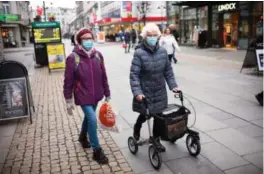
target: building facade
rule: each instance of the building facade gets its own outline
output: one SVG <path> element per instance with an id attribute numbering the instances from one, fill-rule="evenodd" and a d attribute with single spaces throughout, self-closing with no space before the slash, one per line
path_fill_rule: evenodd
<path id="1" fill-rule="evenodd" d="M 180 34 L 180 43 L 190 45 L 197 45 L 198 35 L 203 30 L 206 34 L 202 37 L 206 37 L 206 45 L 209 47 L 222 47 L 238 49 L 247 49 L 250 39 L 263 35 L 263 2 L 249 1 L 241 1 L 205 2 L 194 2 L 182 1 L 174 4 L 180 8 L 180 25 L 178 29 Z"/>

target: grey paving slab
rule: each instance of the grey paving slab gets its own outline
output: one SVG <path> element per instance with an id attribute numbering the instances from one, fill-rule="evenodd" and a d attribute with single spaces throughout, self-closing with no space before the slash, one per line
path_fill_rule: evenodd
<path id="1" fill-rule="evenodd" d="M 140 147 L 138 152 L 137 155 L 132 155 L 128 148 L 121 149 L 121 151 L 124 156 L 130 165 L 133 170 L 136 174 L 140 173 L 144 173 L 153 171 L 154 168 L 152 166 L 149 160 L 148 153 L 148 146 L 144 146 Z M 162 165 L 161 171 L 164 170 L 168 169 L 166 165 Z"/>
<path id="2" fill-rule="evenodd" d="M 171 169 L 173 173 L 178 174 L 219 174 L 223 174 L 223 172 L 213 164 L 209 161 L 200 155 L 200 156 L 196 158 L 190 157 L 179 159 L 174 160 L 167 162 L 166 161 L 167 166 Z"/>
<path id="3" fill-rule="evenodd" d="M 226 113 L 222 111 L 216 111 L 218 112 L 207 113 L 209 114 L 206 114 L 214 119 L 218 120 L 218 121 L 230 119 L 235 118 L 233 115 Z"/>
<path id="4" fill-rule="evenodd" d="M 263 129 L 258 127 L 254 125 L 249 125 L 251 126 L 247 126 L 239 128 L 237 130 L 245 134 L 246 135 L 247 135 L 254 138 L 255 137 L 263 136 Z"/>
<path id="5" fill-rule="evenodd" d="M 140 173 L 143 174 L 161 174 L 159 173 L 166 174 L 173 174 L 171 170 L 165 165 L 167 164 L 163 164 L 164 168 L 163 166 L 160 170 L 157 171 L 155 170 L 144 173 Z"/>
<path id="6" fill-rule="evenodd" d="M 9 149 L 7 147 L 6 149 L 2 148 L 1 147 L 0 154 L 0 163 L 4 163 L 6 158 L 8 154 Z M 1 141 L 2 141 L 2 140 L 1 139 Z"/>
<path id="7" fill-rule="evenodd" d="M 249 164 L 249 162 L 245 160 L 241 157 L 222 145 L 216 142 L 211 142 L 213 143 L 208 143 L 203 145 L 202 148 L 202 152 L 201 150 L 202 155 L 208 159 L 214 164 L 222 170 L 224 170 L 240 166 L 247 164 Z"/>
<path id="8" fill-rule="evenodd" d="M 252 124 L 239 118 L 233 118 L 229 119 L 223 120 L 221 122 L 227 125 L 228 125 L 228 127 L 232 128 L 236 128 L 248 126 L 252 125 Z"/>
<path id="9" fill-rule="evenodd" d="M 261 137 L 255 137 L 256 140 L 262 143 L 263 143 L 263 136 L 259 136 Z"/>
<path id="10" fill-rule="evenodd" d="M 227 128 L 227 125 L 222 123 L 221 122 L 214 119 L 206 115 L 198 115 L 196 121 L 195 125 L 194 127 L 204 132 L 220 129 Z"/>
<path id="11" fill-rule="evenodd" d="M 0 122 L 0 137 L 10 136 L 14 136 L 13 135 L 15 132 L 17 125 L 18 120 L 8 120 L 10 121 L 6 121 Z"/>
<path id="12" fill-rule="evenodd" d="M 255 139 L 247 136 L 236 130 L 231 128 L 226 128 L 228 129 L 223 129 L 210 132 L 207 133 L 208 135 L 214 139 L 230 149 L 240 155 L 244 155 L 256 152 L 262 152 L 263 148 L 262 147 L 262 143 L 261 143 Z"/>
<path id="13" fill-rule="evenodd" d="M 119 148 L 122 149 L 120 148 L 124 148 L 128 147 L 128 142 L 127 144 L 128 137 L 133 135 L 133 131 L 132 129 L 128 129 L 126 130 L 122 130 L 120 133 L 116 134 L 118 133 L 114 133 L 110 132 L 111 135 L 114 140 Z"/>
<path id="14" fill-rule="evenodd" d="M 229 112 L 237 116 L 246 120 L 251 121 L 259 119 L 263 119 L 263 108 L 259 106 L 257 104 L 253 106 L 246 106 L 242 107 L 241 105 L 241 108 L 238 104 L 236 107 L 231 107 L 227 109 Z M 239 103 L 239 102 L 240 101 L 236 102 Z"/>
<path id="15" fill-rule="evenodd" d="M 261 120 L 256 120 L 250 122 L 254 124 L 255 124 L 263 128 L 263 119 L 259 119 Z"/>
<path id="16" fill-rule="evenodd" d="M 9 147 L 13 138 L 13 136 L 9 136 L 7 137 L 1 137 L 0 147 L 0 151 L 2 149 L 10 148 Z"/>
<path id="17" fill-rule="evenodd" d="M 249 161 L 255 165 L 259 168 L 263 170 L 263 152 L 257 152 L 259 153 L 255 153 L 243 156 L 245 159 Z"/>
<path id="18" fill-rule="evenodd" d="M 164 162 L 167 161 L 176 159 L 190 156 L 188 151 L 186 147 L 185 141 L 177 141 L 175 142 L 177 143 L 173 144 L 169 142 L 167 142 L 161 141 L 161 142 L 166 148 L 166 152 L 162 154 L 163 160 Z"/>
<path id="19" fill-rule="evenodd" d="M 0 163 L 0 173 L 2 171 L 4 163 Z"/>
<path id="20" fill-rule="evenodd" d="M 251 164 L 250 164 L 248 165 L 247 165 L 235 168 L 228 170 L 225 171 L 226 174 L 263 174 L 263 171 Z"/>

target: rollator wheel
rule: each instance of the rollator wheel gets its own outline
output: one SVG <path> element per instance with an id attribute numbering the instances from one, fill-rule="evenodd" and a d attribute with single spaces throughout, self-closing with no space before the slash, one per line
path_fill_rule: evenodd
<path id="1" fill-rule="evenodd" d="M 154 169 L 158 170 L 158 168 L 159 170 L 162 164 L 162 158 L 159 152 L 155 146 L 154 145 L 150 145 L 149 148 L 149 159 Z"/>
<path id="2" fill-rule="evenodd" d="M 128 140 L 128 146 L 131 153 L 135 155 L 138 151 L 138 146 L 137 142 L 133 137 L 129 137 Z"/>
<path id="3" fill-rule="evenodd" d="M 188 150 L 190 154 L 190 155 L 195 157 L 200 154 L 201 149 L 200 140 L 194 136 L 189 134 L 186 139 L 186 145 Z"/>

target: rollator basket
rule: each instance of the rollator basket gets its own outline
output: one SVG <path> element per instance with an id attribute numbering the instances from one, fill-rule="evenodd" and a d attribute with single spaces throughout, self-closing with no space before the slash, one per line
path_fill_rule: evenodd
<path id="1" fill-rule="evenodd" d="M 186 108 L 183 106 L 175 104 L 169 104 L 167 108 L 168 109 L 165 109 L 161 115 L 156 115 L 155 118 L 156 118 L 158 122 L 158 126 L 160 127 L 160 135 L 162 140 L 165 141 L 170 141 L 178 139 L 183 137 L 185 134 L 187 130 L 188 118 L 189 113 L 190 115 L 190 111 Z"/>

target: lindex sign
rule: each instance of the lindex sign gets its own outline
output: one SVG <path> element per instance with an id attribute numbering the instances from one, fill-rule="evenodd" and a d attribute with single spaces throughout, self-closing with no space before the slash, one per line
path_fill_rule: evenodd
<path id="1" fill-rule="evenodd" d="M 0 21 L 4 22 L 7 21 L 19 21 L 20 20 L 20 16 L 19 15 L 11 14 L 0 14 Z"/>
<path id="2" fill-rule="evenodd" d="M 233 10 L 237 9 L 237 3 L 228 3 L 226 4 L 218 5 L 218 12 L 225 11 Z"/>

